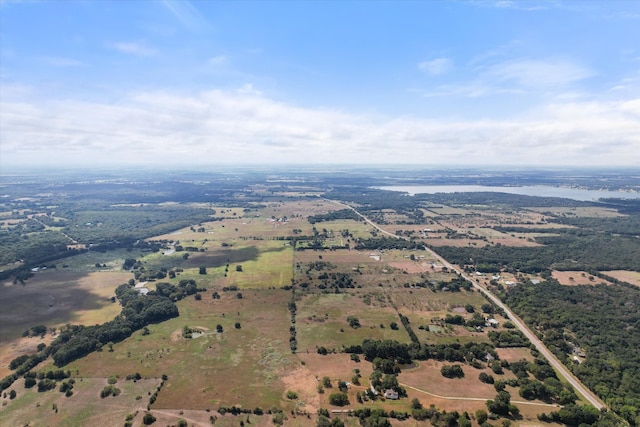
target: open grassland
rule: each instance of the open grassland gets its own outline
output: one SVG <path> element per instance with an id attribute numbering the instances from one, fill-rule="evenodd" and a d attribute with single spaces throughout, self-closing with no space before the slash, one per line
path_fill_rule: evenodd
<path id="1" fill-rule="evenodd" d="M 596 207 L 539 207 L 537 208 L 528 208 L 528 210 L 538 212 L 549 216 L 572 217 L 586 217 L 607 218 L 611 218 L 624 216 L 616 211 L 615 209 Z"/>
<path id="2" fill-rule="evenodd" d="M 638 286 L 640 286 L 640 272 L 621 270 L 616 270 L 612 271 L 603 271 L 603 273 L 616 279 Z M 597 279 L 600 280 L 602 279 Z"/>
<path id="3" fill-rule="evenodd" d="M 438 237 L 424 239 L 428 245 L 435 247 L 445 246 L 464 247 L 470 246 L 479 247 L 489 246 L 491 244 L 480 239 L 460 238 L 451 239 L 441 236 L 436 236 Z"/>
<path id="4" fill-rule="evenodd" d="M 76 272 L 103 272 L 107 271 L 116 272 L 122 272 L 122 267 L 126 258 L 135 258 L 137 259 L 149 256 L 153 253 L 149 250 L 134 250 L 117 249 L 102 252 L 94 251 L 86 252 L 75 256 L 62 259 L 57 264 L 58 270 Z M 100 264 L 100 267 L 96 267 L 96 264 Z"/>
<path id="5" fill-rule="evenodd" d="M 0 376 L 8 375 L 8 363 L 19 355 L 33 352 L 39 342 L 50 343 L 51 337 L 47 335 L 44 340 L 37 338 L 20 338 L 23 331 L 37 325 L 44 325 L 50 328 L 63 326 L 69 323 L 90 325 L 103 323 L 112 319 L 120 312 L 121 307 L 110 299 L 114 294 L 114 289 L 131 278 L 131 274 L 122 272 L 102 272 L 82 273 L 63 271 L 48 270 L 36 274 L 23 285 L 8 282 L 2 283 L 2 298 L 0 298 Z"/>
<path id="6" fill-rule="evenodd" d="M 123 342 L 114 345 L 114 352 L 96 352 L 71 364 L 68 368 L 79 371 L 79 376 L 102 377 L 139 373 L 144 377 L 160 378 L 164 373 L 168 378 L 154 405 L 153 409 L 202 409 L 236 405 L 268 408 L 281 405 L 283 389 L 282 376 L 296 362 L 288 347 L 288 314 L 285 308 L 291 293 L 281 290 L 254 290 L 243 292 L 243 299 L 238 299 L 235 292 L 222 292 L 219 301 L 205 294 L 200 302 L 190 297 L 179 302 L 180 317 L 149 327 L 151 333 L 144 336 L 140 330 Z M 184 325 L 203 331 L 190 339 L 182 336 Z M 223 332 L 217 332 L 217 325 L 222 326 Z"/>
<path id="7" fill-rule="evenodd" d="M 402 342 L 410 342 L 409 337 L 404 329 L 393 330 L 388 326 L 392 322 L 400 323 L 397 314 L 391 307 L 372 307 L 365 304 L 361 299 L 346 293 L 330 294 L 309 295 L 302 298 L 297 302 L 298 312 L 296 325 L 299 351 L 303 352 L 308 351 L 314 354 L 318 346 L 339 350 L 344 346 L 361 344 L 366 339 L 392 339 Z M 347 318 L 352 316 L 359 320 L 360 326 L 355 328 L 350 326 Z"/>
<path id="8" fill-rule="evenodd" d="M 552 271 L 552 277 L 557 280 L 561 284 L 567 286 L 590 285 L 602 284 L 603 283 L 610 285 L 611 283 L 605 280 L 598 277 L 595 277 L 584 271 Z"/>
<path id="9" fill-rule="evenodd" d="M 264 241 L 258 243 L 258 255 L 253 259 L 248 259 L 244 261 L 232 262 L 229 265 L 229 270 L 224 278 L 219 282 L 221 286 L 236 286 L 241 289 L 260 289 L 273 287 L 278 288 L 291 284 L 292 275 L 293 249 L 286 242 L 280 241 Z M 242 271 L 237 271 L 239 267 Z"/>
<path id="10" fill-rule="evenodd" d="M 338 220 L 324 221 L 312 225 L 319 231 L 326 231 L 331 234 L 328 240 L 337 240 L 339 243 L 341 238 L 344 243 L 349 239 L 341 236 L 341 231 L 346 230 L 355 238 L 369 238 L 372 236 L 372 232 L 376 231 L 374 227 L 367 223 L 362 221 L 357 221 L 350 219 L 342 219 Z"/>
<path id="11" fill-rule="evenodd" d="M 0 408 L 0 417 L 3 426 L 49 425 L 73 427 L 83 425 L 118 426 L 124 424 L 127 415 L 138 413 L 136 420 L 140 425 L 148 399 L 148 393 L 154 391 L 160 382 L 160 379 L 144 379 L 134 382 L 121 379 L 114 385 L 122 391 L 117 397 L 110 396 L 100 399 L 100 392 L 108 384 L 106 378 L 83 378 L 74 384 L 72 396 L 68 397 L 56 390 L 43 393 L 39 393 L 36 387 L 29 389 L 25 389 L 23 380 L 16 382 L 8 392 L 13 389 L 17 391 L 17 396 L 14 400 L 4 399 L 9 404 Z"/>
<path id="12" fill-rule="evenodd" d="M 481 372 L 493 375 L 496 379 L 511 378 L 515 377 L 509 372 L 497 376 L 487 369 L 477 369 L 466 365 L 462 367 L 465 373 L 464 378 L 451 379 L 443 377 L 440 373 L 440 368 L 448 363 L 433 361 L 426 361 L 420 363 L 416 368 L 403 371 L 399 376 L 400 383 L 406 387 L 410 393 L 410 397 L 415 396 L 426 406 L 433 403 L 439 408 L 449 411 L 454 411 L 474 413 L 478 409 L 486 409 L 485 403 L 488 398 L 493 398 L 496 392 L 493 386 L 479 381 L 478 377 Z M 550 411 L 558 408 L 554 405 L 547 404 L 539 401 L 526 401 L 518 396 L 517 389 L 506 387 L 512 396 L 512 403 L 516 404 L 521 412 L 523 419 L 512 425 L 532 425 L 525 423 L 538 422 L 536 415 L 542 411 Z"/>
<path id="13" fill-rule="evenodd" d="M 438 206 L 434 205 L 428 207 L 428 210 L 440 216 L 451 215 L 458 215 L 462 216 L 467 215 L 472 213 L 470 210 L 466 209 L 449 206 L 443 205 Z"/>
<path id="14" fill-rule="evenodd" d="M 98 272 L 82 273 L 70 271 L 48 270 L 37 273 L 23 285 L 6 282 L 2 283 L 2 298 L 0 298 L 0 343 L 19 337 L 24 330 L 39 324 L 43 324 L 49 327 L 62 326 L 68 323 L 77 324 L 91 324 L 102 323 L 113 318 L 120 310 L 119 305 L 111 301 L 115 288 L 119 285 L 126 282 L 132 277 L 130 273 L 122 272 Z"/>

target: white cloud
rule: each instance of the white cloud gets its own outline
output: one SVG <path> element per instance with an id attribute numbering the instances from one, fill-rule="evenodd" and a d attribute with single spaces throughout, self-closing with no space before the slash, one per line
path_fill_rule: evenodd
<path id="1" fill-rule="evenodd" d="M 634 99 L 636 100 L 632 100 L 624 102 L 620 105 L 620 109 L 625 112 L 628 112 L 636 115 L 640 117 L 640 99 Z M 638 149 L 640 150 L 640 146 Z"/>
<path id="2" fill-rule="evenodd" d="M 209 28 L 209 24 L 203 16 L 193 5 L 189 0 L 164 0 L 162 2 L 165 6 L 178 20 L 184 27 L 193 32 L 200 32 Z"/>
<path id="3" fill-rule="evenodd" d="M 237 88 L 237 93 L 244 95 L 256 95 L 258 96 L 262 95 L 262 92 L 258 90 L 251 83 L 247 83 L 238 89 Z"/>
<path id="4" fill-rule="evenodd" d="M 620 102 L 569 102 L 550 105 L 533 116 L 495 120 L 435 120 L 426 118 L 371 116 L 317 108 L 302 108 L 259 95 L 251 85 L 236 91 L 215 90 L 193 94 L 183 94 L 159 91 L 134 93 L 114 104 L 59 100 L 25 102 L 2 97 L 0 162 L 36 164 L 81 162 L 86 165 L 105 163 L 134 163 L 205 164 L 228 163 L 385 163 L 551 165 L 604 165 L 637 166 L 640 162 L 640 98 Z"/>
<path id="5" fill-rule="evenodd" d="M 426 61 L 423 61 L 418 64 L 418 68 L 422 71 L 432 75 L 439 75 L 444 74 L 450 71 L 453 67 L 453 62 L 448 58 L 438 58 Z"/>
<path id="6" fill-rule="evenodd" d="M 546 59 L 542 60 L 538 59 L 514 59 L 495 64 L 484 70 L 481 74 L 483 78 L 490 80 L 501 82 L 510 82 L 528 88 L 541 88 L 561 86 L 592 77 L 595 73 L 587 68 L 565 59 Z"/>
<path id="7" fill-rule="evenodd" d="M 143 43 L 135 42 L 117 42 L 115 43 L 108 43 L 107 46 L 112 49 L 116 50 L 123 53 L 135 55 L 140 56 L 151 56 L 156 54 L 158 52 L 154 49 L 149 47 Z"/>

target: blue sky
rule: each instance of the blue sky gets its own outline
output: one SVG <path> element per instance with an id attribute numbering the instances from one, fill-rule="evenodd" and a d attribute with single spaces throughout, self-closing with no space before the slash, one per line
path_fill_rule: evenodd
<path id="1" fill-rule="evenodd" d="M 0 168 L 15 166 L 211 165 L 222 164 L 315 164 L 324 163 L 524 166 L 640 166 L 640 2 L 632 1 L 250 1 L 0 0 Z"/>

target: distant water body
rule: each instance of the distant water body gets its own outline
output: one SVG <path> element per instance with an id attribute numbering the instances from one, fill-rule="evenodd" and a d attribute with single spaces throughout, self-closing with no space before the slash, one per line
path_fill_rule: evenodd
<path id="1" fill-rule="evenodd" d="M 572 188 L 545 186 L 526 186 L 506 187 L 492 186 L 470 185 L 419 185 L 415 186 L 390 186 L 374 187 L 383 190 L 405 192 L 411 195 L 420 194 L 453 193 L 460 192 L 498 192 L 531 196 L 565 198 L 582 201 L 595 201 L 602 198 L 611 198 L 640 199 L 640 193 L 636 192 L 613 191 L 601 190 L 589 190 Z"/>

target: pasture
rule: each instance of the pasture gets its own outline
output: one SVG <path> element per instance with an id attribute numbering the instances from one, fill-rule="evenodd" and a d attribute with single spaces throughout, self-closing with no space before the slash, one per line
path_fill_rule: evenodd
<path id="1" fill-rule="evenodd" d="M 86 272 L 63 271 L 50 269 L 38 272 L 23 285 L 6 281 L 2 283 L 2 297 L 0 301 L 0 343 L 19 337 L 24 330 L 34 325 L 43 324 L 49 327 L 63 326 L 68 323 L 79 324 L 91 324 L 102 323 L 111 319 L 120 312 L 120 306 L 110 300 L 117 286 L 128 281 L 133 276 L 127 272 L 102 271 Z"/>
<path id="2" fill-rule="evenodd" d="M 593 286 L 594 285 L 603 283 L 610 284 L 609 282 L 605 280 L 598 277 L 595 277 L 584 271 L 555 271 L 555 269 L 552 273 L 552 277 L 557 280 L 561 284 L 567 286 L 589 285 Z"/>
<path id="3" fill-rule="evenodd" d="M 630 283 L 636 286 L 640 286 L 640 272 L 629 271 L 623 270 L 614 270 L 612 271 L 603 271 L 603 273 L 614 278 L 625 282 Z"/>
<path id="4" fill-rule="evenodd" d="M 153 392 L 160 383 L 160 379 L 142 379 L 135 382 L 119 379 L 115 386 L 122 391 L 118 396 L 111 396 L 101 399 L 100 392 L 108 384 L 106 378 L 82 378 L 76 380 L 73 389 L 73 395 L 68 397 L 56 390 L 43 393 L 37 391 L 37 388 L 25 389 L 23 380 L 19 380 L 7 391 L 16 390 L 18 398 L 12 400 L 6 399 L 8 404 L 0 409 L 0 416 L 3 425 L 10 426 L 39 425 L 45 425 L 44 419 L 47 425 L 65 426 L 72 427 L 80 425 L 95 425 L 110 426 L 123 425 L 128 414 L 137 414 L 136 420 L 140 423 L 148 401 L 148 393 Z"/>
<path id="5" fill-rule="evenodd" d="M 211 206 L 222 220 L 205 222 L 148 239 L 193 248 L 198 251 L 94 251 L 64 260 L 65 267 L 38 273 L 23 286 L 4 283 L 1 316 L 11 316 L 13 324 L 2 321 L 3 347 L 0 356 L 4 370 L 11 359 L 36 347 L 41 338 L 18 338 L 24 329 L 40 323 L 50 327 L 73 323 L 94 324 L 110 320 L 120 312 L 120 304 L 110 302 L 115 287 L 134 277 L 121 269 L 125 259 L 134 257 L 146 271 L 178 270 L 174 278 L 157 279 L 177 285 L 181 279 L 194 279 L 201 289 L 201 301 L 191 296 L 176 302 L 181 316 L 139 330 L 109 350 L 96 351 L 63 367 L 72 371 L 79 391 L 68 399 L 58 392 L 36 393 L 15 383 L 20 397 L 6 405 L 2 412 L 19 424 L 47 419 L 55 402 L 59 410 L 52 420 L 61 425 L 80 425 L 88 420 L 106 425 L 123 425 L 126 415 L 137 413 L 133 423 L 139 425 L 150 396 L 164 374 L 168 377 L 151 408 L 161 424 L 175 424 L 182 418 L 195 425 L 210 425 L 209 416 L 216 415 L 216 425 L 236 425 L 248 416 L 220 415 L 214 411 L 221 406 L 280 408 L 288 414 L 287 426 L 307 426 L 316 421 L 290 412 L 297 409 L 315 414 L 319 408 L 332 408 L 328 400 L 339 380 L 351 381 L 356 368 L 362 373 L 361 384 L 349 386 L 349 408 L 359 407 L 355 394 L 368 388 L 372 364 L 363 360 L 358 363 L 340 351 L 346 346 L 361 344 L 366 339 L 412 342 L 399 316 L 406 316 L 420 342 L 431 344 L 488 342 L 487 333 L 443 323 L 448 313 L 471 319 L 464 307 L 471 304 L 477 312 L 486 301 L 478 292 L 436 292 L 421 286 L 451 280 L 455 275 L 442 272 L 435 258 L 424 250 L 295 250 L 288 238 L 313 235 L 314 230 L 326 235 L 325 246 L 355 246 L 355 240 L 380 234 L 366 222 L 343 219 L 310 224 L 306 217 L 343 209 L 340 205 L 317 199 L 270 202 L 249 209 Z M 481 371 L 464 364 L 465 379 L 449 381 L 440 374 L 442 363 L 429 360 L 403 370 L 398 379 L 408 391 L 408 399 L 365 402 L 371 407 L 407 411 L 409 401 L 416 396 L 426 406 L 433 403 L 440 409 L 472 412 L 485 407 L 484 401 L 495 396 L 494 388 L 477 380 Z M 482 225 L 501 220 L 480 211 L 435 205 L 429 212 L 457 230 L 495 242 L 516 244 L 528 241 L 490 229 L 464 226 L 462 222 L 467 216 Z M 123 393 L 115 398 L 97 399 L 107 378 L 116 376 Z M 398 225 L 387 227 L 392 232 L 405 231 L 420 235 L 424 228 L 444 231 L 443 224 Z M 481 239 L 426 239 L 429 243 L 486 245 Z M 524 425 L 534 419 L 540 407 L 519 404 L 525 419 L 514 424 Z M 270 416 L 250 416 L 251 425 L 271 425 Z M 318 381 L 325 376 L 331 377 L 333 387 L 318 393 Z M 135 372 L 145 378 L 135 383 L 122 380 Z M 297 353 L 290 351 L 291 327 L 297 342 Z M 391 211 L 383 213 L 388 220 L 406 220 Z M 392 425 L 408 426 L 423 425 L 409 419 Z M 285 397 L 288 389 L 299 394 L 295 401 Z M 112 417 L 107 420 L 105 405 L 113 405 Z M 31 419 L 25 409 L 39 404 Z M 348 425 L 357 425 L 355 418 L 344 418 Z M 349 286 L 336 285 L 348 276 Z M 295 301 L 295 320 L 289 306 Z M 542 217 L 539 212 L 521 218 Z M 317 352 L 324 346 L 328 355 Z M 195 331 L 187 338 L 185 330 Z M 288 287 L 294 283 L 295 294 Z"/>
<path id="6" fill-rule="evenodd" d="M 113 352 L 96 352 L 69 365 L 69 369 L 79 371 L 79 376 L 95 377 L 124 376 L 137 372 L 144 377 L 157 378 L 167 374 L 167 380 L 153 407 L 155 409 L 213 409 L 223 406 L 239 405 L 252 408 L 258 406 L 265 408 L 286 404 L 281 398 L 285 390 L 281 378 L 297 361 L 288 348 L 289 326 L 286 304 L 290 297 L 290 292 L 279 290 L 244 290 L 242 299 L 237 298 L 237 292 L 221 292 L 221 299 L 212 299 L 211 293 L 203 294 L 201 302 L 190 297 L 179 302 L 180 317 L 149 326 L 150 334 L 145 336 L 140 330 L 123 342 L 115 344 Z M 182 331 L 185 326 L 203 330 L 192 338 L 183 338 Z M 222 326 L 222 332 L 217 332 L 217 325 Z"/>

